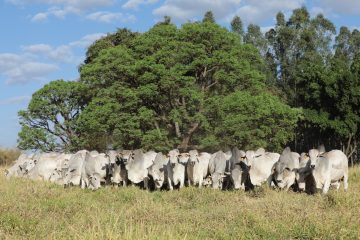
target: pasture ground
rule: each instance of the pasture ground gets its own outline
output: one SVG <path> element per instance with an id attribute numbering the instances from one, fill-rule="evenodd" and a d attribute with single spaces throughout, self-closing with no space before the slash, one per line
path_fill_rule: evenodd
<path id="1" fill-rule="evenodd" d="M 231 191 L 219 191 L 208 189 L 185 188 L 180 191 L 166 192 L 148 192 L 135 187 L 119 188 L 107 187 L 94 192 L 89 190 L 82 190 L 76 187 L 66 189 L 50 183 L 32 181 L 25 179 L 5 179 L 2 166 L 0 178 L 0 239 L 360 239 L 360 167 L 352 168 L 350 172 L 349 191 L 345 193 L 342 189 L 338 192 L 332 190 L 326 197 L 319 194 L 312 196 L 301 193 L 277 191 L 266 188 L 257 189 L 253 192 Z"/>

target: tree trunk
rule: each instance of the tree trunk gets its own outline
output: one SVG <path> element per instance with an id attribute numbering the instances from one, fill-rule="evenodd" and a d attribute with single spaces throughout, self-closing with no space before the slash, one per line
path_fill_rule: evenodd
<path id="1" fill-rule="evenodd" d="M 182 141 L 178 146 L 178 150 L 179 149 L 183 151 L 184 151 L 188 150 L 190 141 L 193 133 L 197 130 L 200 124 L 198 123 L 193 123 L 191 128 L 190 128 L 186 134 L 184 134 Z"/>

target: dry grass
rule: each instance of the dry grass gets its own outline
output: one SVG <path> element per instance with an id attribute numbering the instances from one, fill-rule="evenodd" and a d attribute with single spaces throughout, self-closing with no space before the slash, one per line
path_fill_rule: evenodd
<path id="1" fill-rule="evenodd" d="M 128 239 L 357 239 L 360 235 L 360 167 L 351 169 L 349 192 L 332 192 L 327 196 L 318 195 L 310 196 L 303 194 L 288 192 L 279 192 L 266 188 L 255 193 L 250 193 L 230 191 L 219 191 L 207 189 L 186 188 L 180 191 L 166 192 L 147 192 L 134 187 L 116 189 L 109 187 L 94 192 L 77 188 L 66 189 L 49 183 L 31 181 L 24 179 L 15 179 L 7 180 L 1 175 L 0 180 L 0 239 Z"/>
<path id="2" fill-rule="evenodd" d="M 9 166 L 13 162 L 19 157 L 21 153 L 19 149 L 8 149 L 0 148 L 0 166 Z"/>

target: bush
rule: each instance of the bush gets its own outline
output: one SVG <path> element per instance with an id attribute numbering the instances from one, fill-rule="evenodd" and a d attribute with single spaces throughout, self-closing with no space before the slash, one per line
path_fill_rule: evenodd
<path id="1" fill-rule="evenodd" d="M 19 149 L 13 148 L 15 149 L 0 149 L 0 166 L 9 166 L 13 162 L 20 156 L 21 152 Z"/>

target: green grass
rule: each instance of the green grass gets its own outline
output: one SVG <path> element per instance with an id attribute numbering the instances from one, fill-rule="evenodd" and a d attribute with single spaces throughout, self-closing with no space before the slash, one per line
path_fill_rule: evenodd
<path id="1" fill-rule="evenodd" d="M 338 192 L 331 191 L 327 196 L 318 195 L 310 196 L 298 193 L 277 191 L 266 188 L 259 190 L 255 193 L 247 193 L 240 191 L 220 191 L 209 189 L 184 188 L 180 191 L 166 192 L 147 192 L 134 187 L 116 189 L 111 187 L 107 187 L 94 192 L 77 188 L 64 189 L 63 187 L 43 182 L 36 182 L 24 179 L 12 179 L 8 181 L 1 175 L 0 180 L 0 239 L 145 239 L 358 239 L 360 235 L 360 168 L 356 167 L 350 170 L 349 191 L 345 193 L 342 189 Z"/>

